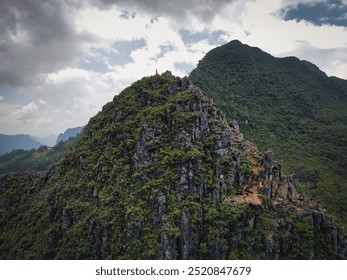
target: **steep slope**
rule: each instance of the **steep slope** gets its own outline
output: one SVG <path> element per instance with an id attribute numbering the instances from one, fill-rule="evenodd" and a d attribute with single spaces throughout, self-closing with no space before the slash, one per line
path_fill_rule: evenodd
<path id="1" fill-rule="evenodd" d="M 42 143 L 40 143 L 28 135 L 21 135 L 23 134 L 15 135 L 10 135 L 0 134 L 0 155 L 2 155 L 16 149 L 21 149 L 25 150 L 36 149 L 40 147 Z"/>
<path id="2" fill-rule="evenodd" d="M 235 121 L 228 121 L 222 111 L 218 108 L 185 78 L 174 77 L 168 72 L 158 77 L 146 77 L 127 88 L 92 119 L 86 127 L 79 143 L 43 178 L 30 174 L 6 175 L 0 181 L 0 258 L 110 259 L 275 259 L 346 258 L 346 243 L 334 219 L 316 204 L 299 194 L 295 180 L 283 174 L 281 165 L 275 164 L 268 152 L 261 157 L 254 145 L 244 140 Z"/>
<path id="3" fill-rule="evenodd" d="M 335 213 L 347 229 L 347 128 L 347 81 L 333 77 L 329 78 L 314 65 L 306 61 L 301 61 L 295 57 L 275 58 L 257 48 L 247 46 L 236 40 L 209 52 L 200 62 L 197 68 L 191 74 L 189 78 L 219 105 L 228 116 L 238 121 L 243 132 L 247 138 L 256 143 L 260 150 L 264 151 L 271 149 L 278 160 L 284 160 L 284 167 L 286 172 L 295 173 L 301 182 L 301 188 L 307 192 L 310 196 L 321 200 L 327 208 Z"/>

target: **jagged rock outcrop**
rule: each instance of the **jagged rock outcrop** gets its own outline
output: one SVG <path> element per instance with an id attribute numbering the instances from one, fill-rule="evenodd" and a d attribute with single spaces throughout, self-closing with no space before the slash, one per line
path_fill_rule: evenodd
<path id="1" fill-rule="evenodd" d="M 321 207 L 298 193 L 296 180 L 282 173 L 282 166 L 273 162 L 271 152 L 261 156 L 254 145 L 244 139 L 236 122 L 227 120 L 223 112 L 186 78 L 180 79 L 167 72 L 160 76 L 144 78 L 126 89 L 93 118 L 85 128 L 79 144 L 67 154 L 63 160 L 43 178 L 37 180 L 29 208 L 32 220 L 26 221 L 26 215 L 21 212 L 17 218 L 9 217 L 1 220 L 2 228 L 26 230 L 26 238 L 20 235 L 10 239 L 6 233 L 0 233 L 0 250 L 2 258 L 112 259 L 277 259 L 290 258 L 307 259 L 346 258 L 346 243 L 333 217 L 328 215 Z M 9 190 L 8 178 L 0 182 L 2 193 Z M 2 196 L 0 203 L 2 211 L 8 211 L 8 201 Z"/>

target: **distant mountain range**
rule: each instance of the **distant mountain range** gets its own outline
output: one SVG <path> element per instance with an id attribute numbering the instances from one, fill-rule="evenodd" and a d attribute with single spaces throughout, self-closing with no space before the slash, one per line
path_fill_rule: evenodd
<path id="1" fill-rule="evenodd" d="M 14 150 L 20 149 L 25 150 L 37 149 L 41 146 L 45 146 L 52 147 L 62 141 L 66 141 L 70 138 L 75 136 L 83 131 L 83 127 L 76 127 L 74 128 L 68 128 L 64 133 L 60 133 L 57 138 L 57 135 L 50 135 L 46 137 L 38 137 L 27 135 L 22 134 L 12 135 L 0 134 L 0 156 L 6 153 L 8 153 Z"/>
<path id="2" fill-rule="evenodd" d="M 11 151 L 15 149 L 19 149 L 28 150 L 35 149 L 39 148 L 42 144 L 28 135 L 22 135 L 24 134 L 16 135 L 10 135 L 0 134 L 0 155 L 2 155 Z"/>
<path id="3" fill-rule="evenodd" d="M 81 133 L 84 127 L 74 127 L 76 128 L 71 128 L 67 129 L 64 133 L 60 133 L 56 140 L 56 143 L 59 143 L 61 141 L 67 141 L 70 137 L 74 137 L 78 134 Z"/>
<path id="4" fill-rule="evenodd" d="M 41 172 L 45 172 L 51 168 L 54 164 L 58 163 L 65 153 L 78 142 L 79 136 L 74 138 L 70 138 L 66 141 L 61 141 L 57 144 L 52 147 L 42 146 L 37 149 L 24 150 L 20 149 L 16 149 L 3 155 L 0 155 L 0 176 L 3 174 L 8 174 L 18 172 L 26 172 L 30 171 Z"/>

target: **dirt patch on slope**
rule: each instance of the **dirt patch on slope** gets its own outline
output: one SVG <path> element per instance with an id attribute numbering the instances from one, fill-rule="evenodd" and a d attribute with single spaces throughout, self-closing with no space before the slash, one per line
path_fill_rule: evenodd
<path id="1" fill-rule="evenodd" d="M 225 201 L 227 203 L 243 203 L 257 205 L 262 205 L 262 201 L 259 194 L 259 191 L 262 187 L 262 181 L 257 179 L 261 171 L 261 169 L 258 163 L 258 157 L 256 149 L 252 149 L 250 155 L 248 159 L 250 160 L 252 167 L 252 186 L 250 190 L 246 191 L 245 190 L 243 194 L 230 197 L 226 198 Z"/>

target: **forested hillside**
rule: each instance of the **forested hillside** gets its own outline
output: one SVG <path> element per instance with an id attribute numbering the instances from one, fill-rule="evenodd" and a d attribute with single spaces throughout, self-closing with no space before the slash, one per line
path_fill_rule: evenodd
<path id="1" fill-rule="evenodd" d="M 61 161 L 44 175 L 32 172 L 11 174 L 0 177 L 0 258 L 7 259 L 347 259 L 345 238 L 334 217 L 323 208 L 300 193 L 295 178 L 285 175 L 280 165 L 272 160 L 272 153 L 260 153 L 255 146 L 244 138 L 236 121 L 228 120 L 223 112 L 186 78 L 175 77 L 168 71 L 160 76 L 145 77 L 125 90 L 90 120 L 77 144 L 65 154 Z"/>
<path id="2" fill-rule="evenodd" d="M 326 207 L 338 215 L 343 224 L 347 226 L 347 89 L 347 81 L 333 77 L 329 77 L 312 64 L 294 57 L 276 58 L 256 48 L 245 45 L 238 41 L 233 41 L 209 52 L 199 63 L 196 69 L 191 72 L 190 79 L 218 104 L 229 117 L 238 121 L 242 131 L 247 138 L 256 143 L 261 151 L 272 150 L 277 160 L 283 160 L 284 170 L 289 173 L 295 173 L 301 182 L 301 188 L 310 196 L 323 202 Z"/>
<path id="3" fill-rule="evenodd" d="M 61 141 L 52 148 L 46 146 L 42 146 L 38 149 L 24 150 L 18 149 L 4 155 L 0 156 L 0 174 L 4 174 L 11 173 L 19 171 L 47 171 L 54 163 L 58 163 L 62 157 L 69 149 L 75 145 L 78 140 L 80 136 L 78 136 L 65 141 Z"/>

